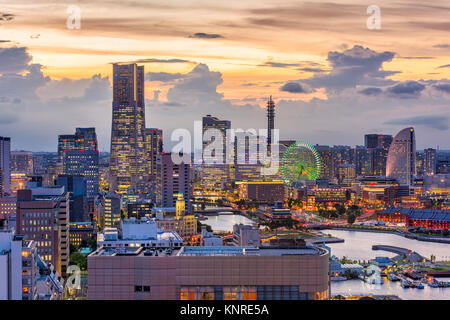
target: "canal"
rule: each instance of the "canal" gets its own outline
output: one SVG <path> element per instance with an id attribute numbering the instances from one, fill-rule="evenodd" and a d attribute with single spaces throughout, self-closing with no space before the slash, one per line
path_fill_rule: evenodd
<path id="1" fill-rule="evenodd" d="M 237 224 L 252 225 L 256 225 L 256 223 L 250 219 L 244 216 L 236 214 L 232 215 L 219 215 L 213 216 L 208 216 L 206 220 L 199 221 L 203 224 L 210 225 L 213 231 L 220 232 L 232 232 L 233 228 L 233 225 Z"/>
<path id="2" fill-rule="evenodd" d="M 412 239 L 408 239 L 399 235 L 386 233 L 338 230 L 323 230 L 323 233 L 346 240 L 342 243 L 326 244 L 331 248 L 332 254 L 340 258 L 345 257 L 354 260 L 367 260 L 372 259 L 376 256 L 382 256 L 393 257 L 397 255 L 386 251 L 372 251 L 372 245 L 387 245 L 405 248 L 415 251 L 424 257 L 429 259 L 432 254 L 436 256 L 437 260 L 446 261 L 450 261 L 450 244 L 429 242 L 420 241 Z"/>

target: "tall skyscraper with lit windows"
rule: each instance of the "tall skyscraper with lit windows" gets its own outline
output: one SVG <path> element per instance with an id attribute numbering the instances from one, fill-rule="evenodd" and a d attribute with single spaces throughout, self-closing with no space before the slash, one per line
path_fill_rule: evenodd
<path id="1" fill-rule="evenodd" d="M 386 168 L 386 176 L 388 177 L 397 179 L 398 183 L 402 185 L 410 185 L 414 182 L 414 178 L 416 174 L 416 152 L 415 133 L 413 127 L 409 127 L 400 131 L 394 138 L 389 150 Z"/>
<path id="2" fill-rule="evenodd" d="M 113 189 L 120 191 L 118 192 L 126 191 L 128 187 L 133 186 L 140 180 L 144 179 L 146 175 L 145 138 L 145 114 L 144 91 L 144 67 L 136 64 L 113 64 L 113 92 L 112 115 L 111 147 L 110 166 L 110 183 Z"/>

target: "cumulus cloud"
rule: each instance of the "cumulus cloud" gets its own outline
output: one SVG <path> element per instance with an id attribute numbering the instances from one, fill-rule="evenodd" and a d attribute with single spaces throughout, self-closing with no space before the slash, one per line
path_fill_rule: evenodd
<path id="1" fill-rule="evenodd" d="M 370 85 L 374 86 L 392 83 L 392 81 L 385 78 L 396 73 L 396 71 L 387 71 L 383 70 L 383 63 L 392 61 L 396 53 L 390 51 L 378 52 L 372 50 L 355 44 L 353 48 L 342 51 L 343 52 L 335 51 L 329 52 L 327 59 L 332 69 L 329 73 L 315 75 L 306 81 L 314 87 L 324 87 L 328 89 L 340 89 L 351 88 L 360 85 Z"/>
<path id="2" fill-rule="evenodd" d="M 313 90 L 305 85 L 298 82 L 289 82 L 280 87 L 280 91 L 282 91 L 292 93 L 309 93 L 313 92 Z"/>
<path id="3" fill-rule="evenodd" d="M 395 96 L 401 98 L 413 98 L 419 96 L 421 92 L 425 89 L 425 85 L 422 84 L 416 81 L 405 81 L 407 82 L 402 82 L 388 88 L 387 91 L 390 95 Z"/>
<path id="4" fill-rule="evenodd" d="M 14 47 L 10 48 L 0 48 L 0 74 L 15 73 L 21 73 L 27 70 L 32 59 L 31 55 L 27 52 L 26 48 L 22 47 Z"/>
<path id="5" fill-rule="evenodd" d="M 432 86 L 432 87 L 437 90 L 445 93 L 450 93 L 450 83 L 439 83 Z"/>

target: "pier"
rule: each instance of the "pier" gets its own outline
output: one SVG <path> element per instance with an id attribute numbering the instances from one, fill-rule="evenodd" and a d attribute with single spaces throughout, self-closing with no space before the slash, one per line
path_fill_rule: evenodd
<path id="1" fill-rule="evenodd" d="M 373 247 L 372 245 L 372 250 L 381 250 L 395 253 L 404 257 L 412 262 L 421 262 L 425 259 L 426 260 L 428 260 L 416 252 L 405 248 L 395 247 L 396 246 L 380 245 L 374 245 Z"/>

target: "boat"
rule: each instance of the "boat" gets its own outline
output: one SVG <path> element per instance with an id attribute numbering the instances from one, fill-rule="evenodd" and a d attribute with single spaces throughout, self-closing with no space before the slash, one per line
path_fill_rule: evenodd
<path id="1" fill-rule="evenodd" d="M 402 280 L 400 284 L 403 288 L 410 288 L 410 284 L 409 281 L 405 280 Z"/>
<path id="2" fill-rule="evenodd" d="M 439 283 L 437 281 L 433 280 L 433 281 L 428 282 L 428 285 L 433 288 L 437 288 L 439 287 Z"/>
<path id="3" fill-rule="evenodd" d="M 400 279 L 399 277 L 394 274 L 389 274 L 388 277 L 389 280 L 392 281 L 399 281 Z"/>
<path id="4" fill-rule="evenodd" d="M 424 286 L 421 281 L 414 281 L 414 287 L 420 289 L 424 289 Z"/>

